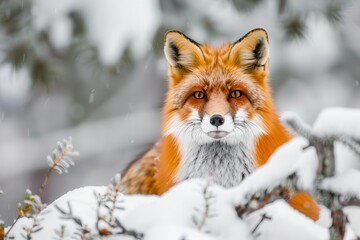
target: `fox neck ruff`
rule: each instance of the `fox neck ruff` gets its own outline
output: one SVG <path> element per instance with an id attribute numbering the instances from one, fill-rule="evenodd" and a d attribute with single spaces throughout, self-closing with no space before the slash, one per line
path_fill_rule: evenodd
<path id="1" fill-rule="evenodd" d="M 252 148 L 243 143 L 232 145 L 222 141 L 214 141 L 214 142 L 198 145 L 191 142 L 184 144 L 181 149 L 182 157 L 176 177 L 176 182 L 179 182 L 189 178 L 204 178 L 209 177 L 214 182 L 226 188 L 229 188 L 237 185 L 247 176 L 255 170 L 255 163 L 252 156 Z"/>

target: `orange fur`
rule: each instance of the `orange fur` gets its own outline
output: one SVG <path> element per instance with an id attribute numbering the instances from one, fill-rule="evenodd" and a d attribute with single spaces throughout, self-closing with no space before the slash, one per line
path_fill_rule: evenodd
<path id="1" fill-rule="evenodd" d="M 288 202 L 291 206 L 315 221 L 319 219 L 320 209 L 318 205 L 315 201 L 308 193 L 304 192 L 300 192 L 296 193 L 290 198 Z"/>
<path id="2" fill-rule="evenodd" d="M 237 42 L 226 44 L 220 47 L 212 47 L 206 44 L 198 44 L 181 33 L 177 32 L 170 32 L 166 35 L 165 54 L 169 63 L 169 88 L 163 110 L 162 138 L 160 145 L 151 149 L 148 154 L 136 161 L 125 174 L 124 179 L 134 184 L 128 184 L 123 181 L 129 193 L 161 194 L 165 192 L 176 183 L 176 177 L 182 158 L 179 142 L 176 136 L 167 133 L 172 127 L 174 115 L 178 117 L 180 122 L 185 122 L 193 109 L 197 109 L 199 115 L 208 114 L 234 115 L 239 109 L 244 109 L 249 120 L 258 121 L 265 133 L 257 137 L 254 143 L 253 161 L 256 166 L 262 166 L 278 147 L 292 138 L 291 134 L 284 128 L 279 119 L 276 112 L 268 83 L 268 41 L 266 32 L 260 28 L 250 32 Z M 313 219 L 317 219 L 319 214 L 318 207 L 314 200 L 309 195 L 303 194 L 296 194 L 288 201 L 292 206 Z M 244 94 L 237 98 L 229 98 L 232 89 L 240 90 Z M 198 99 L 191 96 L 196 90 L 206 93 L 206 98 Z M 155 167 L 147 162 L 157 158 Z M 134 173 L 139 174 L 145 178 L 138 178 Z"/>
<path id="3" fill-rule="evenodd" d="M 175 184 L 173 177 L 176 173 L 181 157 L 175 139 L 171 136 L 167 136 L 162 140 L 163 144 L 162 148 L 160 151 L 160 161 L 158 165 L 158 171 L 156 177 L 156 185 L 158 190 L 155 194 L 161 194 L 167 191 L 171 187 Z M 166 161 L 163 160 L 166 159 Z"/>

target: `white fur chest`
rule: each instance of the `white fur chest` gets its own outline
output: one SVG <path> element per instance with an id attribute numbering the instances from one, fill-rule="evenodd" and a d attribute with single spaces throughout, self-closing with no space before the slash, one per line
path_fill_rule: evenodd
<path id="1" fill-rule="evenodd" d="M 211 179 L 216 183 L 227 188 L 238 185 L 243 179 L 245 177 L 255 170 L 255 166 L 252 155 L 252 149 L 242 144 L 231 145 L 225 142 L 219 141 L 216 141 L 200 145 L 190 141 L 188 144 L 181 144 L 181 148 L 182 158 L 176 178 L 177 182 L 185 180 L 189 178 L 205 178 L 211 175 Z"/>

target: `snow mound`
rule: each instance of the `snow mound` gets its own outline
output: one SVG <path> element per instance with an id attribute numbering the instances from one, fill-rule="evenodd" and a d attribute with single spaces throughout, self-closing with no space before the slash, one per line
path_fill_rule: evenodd
<path id="1" fill-rule="evenodd" d="M 89 230 L 89 234 L 92 239 L 113 239 L 178 240 L 182 239 L 213 240 L 264 239 L 270 240 L 293 239 L 312 239 L 316 240 L 329 239 L 329 228 L 332 224 L 331 211 L 321 205 L 320 219 L 316 222 L 289 206 L 285 200 L 277 198 L 262 205 L 256 202 L 281 185 L 289 187 L 290 191 L 295 191 L 288 186 L 290 180 L 296 180 L 296 190 L 312 193 L 320 189 L 339 194 L 343 197 L 360 197 L 360 172 L 348 163 L 334 177 L 315 176 L 318 169 L 318 160 L 315 148 L 309 146 L 309 141 L 303 137 L 295 137 L 277 149 L 266 163 L 251 174 L 239 185 L 233 188 L 227 189 L 212 183 L 211 179 L 190 179 L 177 184 L 161 196 L 143 195 L 127 195 L 114 191 L 115 187 L 86 187 L 74 190 L 61 197 L 51 204 L 40 214 L 41 222 L 43 229 L 33 234 L 32 239 L 49 239 L 61 225 L 65 225 L 68 232 L 79 232 L 79 224 Z M 348 134 L 347 137 L 355 137 L 359 128 L 349 118 L 357 119 L 359 110 L 333 109 L 324 112 L 315 124 L 314 129 L 309 127 L 311 134 L 321 134 L 325 137 L 330 136 Z M 346 225 L 346 240 L 354 239 L 355 235 L 360 236 L 360 208 L 355 206 L 343 207 L 343 211 L 349 221 Z M 22 218 L 16 224 L 12 233 L 17 240 L 24 232 L 24 227 L 32 226 L 32 219 Z M 359 158 L 356 154 L 349 155 L 343 148 L 335 147 L 335 158 Z M 339 115 L 344 112 L 342 119 L 336 124 L 332 121 L 327 125 L 326 119 Z M 116 196 L 115 200 L 108 205 L 101 204 L 105 196 Z M 346 123 L 356 129 L 351 132 L 345 127 L 335 127 L 340 123 Z M 237 211 L 245 206 L 252 209 L 245 214 Z M 98 219 L 108 219 L 117 224 L 110 225 Z M 128 234 L 119 235 L 119 229 Z M 336 163 L 342 164 L 342 159 L 337 159 Z M 287 178 L 295 174 L 297 178 Z M 107 236 L 99 236 L 100 231 Z M 72 211 L 71 217 L 65 215 Z M 322 122 L 328 127 L 323 128 Z M 340 145 L 346 147 L 344 143 Z"/>
<path id="2" fill-rule="evenodd" d="M 170 240 L 177 239 L 218 240 L 252 239 L 250 231 L 256 229 L 262 233 L 260 239 L 327 239 L 328 235 L 327 229 L 318 225 L 308 218 L 289 207 L 287 203 L 281 200 L 273 203 L 243 219 L 238 217 L 232 202 L 234 192 L 210 183 L 203 179 L 191 179 L 183 182 L 175 186 L 161 197 L 153 196 L 130 195 L 119 198 L 123 210 L 116 210 L 114 214 L 122 223 L 126 229 L 143 234 L 144 239 L 165 239 Z M 57 207 L 67 212 L 70 204 L 74 216 L 90 229 L 92 229 L 95 239 L 101 238 L 96 234 L 97 202 L 94 194 L 105 194 L 108 187 L 86 187 L 71 191 L 58 199 L 45 209 L 46 214 L 41 214 L 43 229 L 33 234 L 31 239 L 46 239 L 54 235 L 55 230 L 59 229 L 61 225 L 65 225 L 68 232 L 75 232 L 78 227 L 74 221 L 68 219 L 64 219 Z M 23 231 L 23 226 L 29 226 L 33 223 L 31 219 L 23 218 L 15 226 L 13 232 L 15 239 L 20 238 Z M 257 227 L 259 220 L 265 212 L 270 218 Z M 110 236 L 104 239 L 135 239 L 128 236 Z M 211 198 L 205 200 L 204 189 Z M 309 232 L 300 232 L 301 228 L 309 229 Z M 205 208 L 207 200 L 209 207 Z M 286 231 L 279 231 L 285 227 Z"/>

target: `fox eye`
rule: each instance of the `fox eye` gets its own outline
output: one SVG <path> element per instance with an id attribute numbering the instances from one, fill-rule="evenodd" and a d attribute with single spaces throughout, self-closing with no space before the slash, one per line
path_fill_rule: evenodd
<path id="1" fill-rule="evenodd" d="M 238 98 L 242 96 L 244 94 L 239 90 L 234 90 L 230 92 L 230 97 L 233 98 Z"/>
<path id="2" fill-rule="evenodd" d="M 195 91 L 193 94 L 194 98 L 198 99 L 202 99 L 205 98 L 205 94 L 203 92 L 199 91 Z"/>

